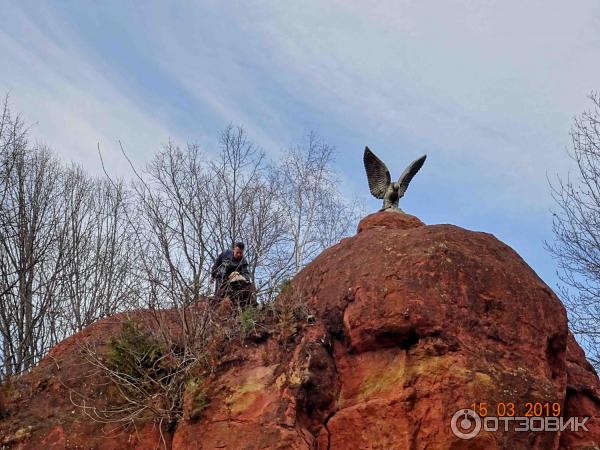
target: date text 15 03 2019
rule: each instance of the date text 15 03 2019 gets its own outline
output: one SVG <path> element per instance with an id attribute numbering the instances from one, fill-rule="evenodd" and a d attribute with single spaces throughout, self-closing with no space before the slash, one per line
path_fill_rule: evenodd
<path id="1" fill-rule="evenodd" d="M 470 408 L 481 417 L 491 416 L 502 417 L 513 417 L 517 416 L 528 417 L 559 417 L 561 414 L 561 404 L 557 402 L 512 402 L 475 402 L 470 405 Z"/>

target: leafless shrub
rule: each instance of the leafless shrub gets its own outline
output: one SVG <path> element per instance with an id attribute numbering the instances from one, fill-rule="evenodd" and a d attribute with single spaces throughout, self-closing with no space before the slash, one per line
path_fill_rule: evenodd
<path id="1" fill-rule="evenodd" d="M 161 431 L 170 429 L 182 419 L 197 420 L 208 401 L 202 379 L 209 374 L 214 361 L 209 353 L 212 336 L 217 329 L 212 308 L 194 307 L 189 316 L 206 323 L 204 336 L 199 336 L 196 346 L 192 348 L 184 344 L 184 334 L 179 326 L 177 310 L 141 312 L 122 321 L 120 331 L 106 344 L 103 337 L 93 336 L 83 341 L 79 349 L 89 368 L 86 378 L 91 381 L 80 388 L 68 387 L 71 402 L 90 419 L 97 422 L 118 424 L 135 427 L 153 422 Z M 87 386 L 102 385 L 107 397 L 99 396 Z"/>
<path id="2" fill-rule="evenodd" d="M 272 335 L 285 349 L 303 327 L 312 324 L 312 316 L 303 297 L 286 282 L 281 294 L 275 299 L 259 306 L 223 305 L 216 309 L 202 305 L 190 307 L 190 317 L 206 322 L 203 335 L 199 336 L 193 349 L 184 344 L 185 337 L 178 323 L 177 310 L 157 311 L 123 321 L 121 331 L 109 341 L 108 348 L 101 347 L 102 341 L 84 341 L 80 350 L 91 369 L 88 376 L 96 386 L 102 380 L 107 380 L 107 391 L 112 393 L 105 402 L 69 387 L 71 402 L 92 420 L 104 423 L 118 423 L 136 425 L 151 422 L 168 428 L 181 420 L 197 420 L 210 400 L 205 389 L 203 380 L 212 374 L 226 358 L 231 349 L 242 346 L 249 341 L 260 341 Z"/>
<path id="3" fill-rule="evenodd" d="M 577 171 L 574 177 L 560 178 L 550 184 L 557 209 L 553 215 L 553 227 L 555 242 L 545 244 L 559 262 L 559 277 L 563 284 L 560 288 L 561 296 L 568 310 L 571 329 L 586 348 L 588 358 L 596 367 L 600 368 L 600 280 L 600 94 L 594 91 L 590 96 L 592 108 L 575 118 L 571 131 L 572 147 L 569 155 L 576 164 Z"/>

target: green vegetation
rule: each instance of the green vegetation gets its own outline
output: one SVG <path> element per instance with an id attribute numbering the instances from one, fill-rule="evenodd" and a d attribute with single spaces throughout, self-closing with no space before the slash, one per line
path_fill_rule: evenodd
<path id="1" fill-rule="evenodd" d="M 186 383 L 186 393 L 189 403 L 187 406 L 189 418 L 191 420 L 196 420 L 200 417 L 202 412 L 208 404 L 206 393 L 200 382 L 197 378 L 189 378 Z"/>
<path id="2" fill-rule="evenodd" d="M 257 322 L 257 309 L 252 306 L 247 306 L 240 311 L 239 318 L 241 329 L 242 335 L 245 336 L 250 333 L 256 330 Z"/>
<path id="3" fill-rule="evenodd" d="M 150 380 L 157 380 L 165 374 L 165 367 L 161 364 L 164 355 L 164 351 L 156 340 L 139 325 L 131 320 L 127 320 L 123 325 L 120 335 L 110 341 L 107 359 L 109 367 L 120 375 L 128 378 L 128 381 L 146 382 Z"/>
<path id="4" fill-rule="evenodd" d="M 306 300 L 302 294 L 298 291 L 291 281 L 287 280 L 280 284 L 280 293 L 267 307 L 271 310 L 274 321 L 275 329 L 283 342 L 287 342 L 297 334 L 303 323 L 309 322 L 313 316 L 308 308 Z"/>

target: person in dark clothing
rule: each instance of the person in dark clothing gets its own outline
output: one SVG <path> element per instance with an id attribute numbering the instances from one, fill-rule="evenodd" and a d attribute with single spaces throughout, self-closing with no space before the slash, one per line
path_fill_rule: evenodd
<path id="1" fill-rule="evenodd" d="M 244 256 L 244 243 L 240 242 L 236 242 L 232 249 L 226 250 L 219 255 L 212 266 L 211 272 L 211 276 L 215 283 L 215 298 L 222 298 L 225 288 L 232 286 L 238 287 L 252 284 L 247 260 Z"/>

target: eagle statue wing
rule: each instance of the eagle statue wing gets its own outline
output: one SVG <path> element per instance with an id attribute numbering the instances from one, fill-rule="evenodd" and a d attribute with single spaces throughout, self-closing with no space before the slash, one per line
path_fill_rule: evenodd
<path id="1" fill-rule="evenodd" d="M 409 165 L 398 179 L 399 191 L 400 198 L 406 191 L 412 179 L 420 169 L 423 165 L 426 159 L 427 155 L 423 155 L 423 156 L 414 161 Z"/>
<path id="2" fill-rule="evenodd" d="M 391 177 L 389 171 L 384 163 L 367 147 L 365 148 L 363 160 L 368 180 L 370 191 L 373 196 L 379 199 L 383 199 L 387 188 L 391 181 Z"/>

